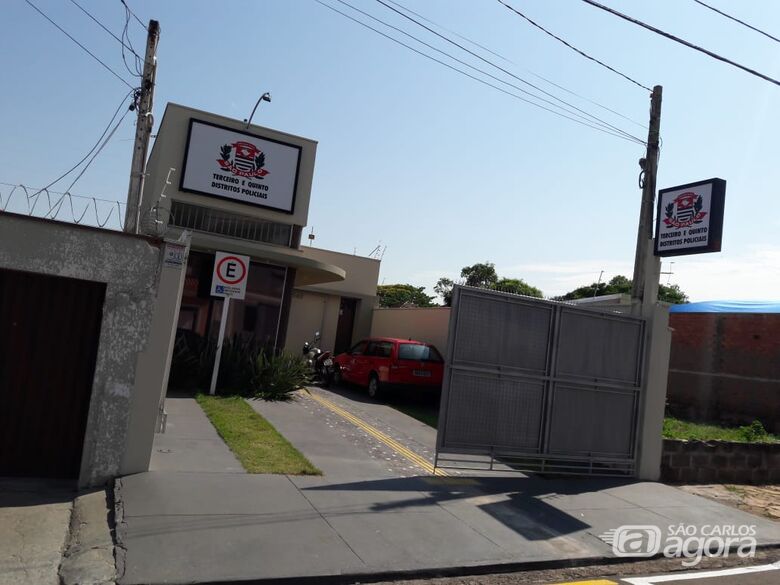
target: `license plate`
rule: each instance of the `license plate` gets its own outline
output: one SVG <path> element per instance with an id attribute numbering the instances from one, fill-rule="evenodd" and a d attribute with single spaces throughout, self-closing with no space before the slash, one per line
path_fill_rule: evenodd
<path id="1" fill-rule="evenodd" d="M 426 370 L 413 370 L 413 375 L 419 377 L 431 377 L 431 372 Z"/>

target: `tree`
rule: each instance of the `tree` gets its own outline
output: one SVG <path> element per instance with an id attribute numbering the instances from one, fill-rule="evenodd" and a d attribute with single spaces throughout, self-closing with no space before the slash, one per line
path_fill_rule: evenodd
<path id="1" fill-rule="evenodd" d="M 517 294 L 539 298 L 543 298 L 543 294 L 541 290 L 530 285 L 521 279 L 501 278 L 491 288 L 505 292 Z"/>
<path id="2" fill-rule="evenodd" d="M 687 294 L 683 292 L 677 284 L 669 286 L 665 285 L 659 285 L 659 291 L 658 296 L 659 300 L 675 304 L 684 304 L 689 302 Z"/>
<path id="3" fill-rule="evenodd" d="M 488 262 L 483 263 L 477 263 L 471 266 L 464 267 L 461 271 L 461 277 L 465 279 L 465 285 L 474 287 L 489 288 L 498 281 L 498 276 L 495 269 L 495 264 Z"/>
<path id="4" fill-rule="evenodd" d="M 611 279 L 608 283 L 593 283 L 589 285 L 579 287 L 558 298 L 558 300 L 570 300 L 615 294 L 631 294 L 632 280 L 622 275 L 617 275 Z M 659 285 L 659 290 L 658 297 L 660 301 L 668 302 L 674 304 L 687 303 L 688 299 L 687 295 L 676 285 L 667 286 L 665 285 Z"/>
<path id="5" fill-rule="evenodd" d="M 379 285 L 377 288 L 377 296 L 379 300 L 380 307 L 427 307 L 434 306 L 432 301 L 435 298 L 424 293 L 425 287 L 418 287 L 408 284 L 392 284 L 390 285 Z"/>
<path id="6" fill-rule="evenodd" d="M 452 302 L 452 290 L 454 286 L 454 282 L 450 279 L 445 277 L 441 277 L 433 288 L 434 292 L 441 297 L 445 306 L 451 306 Z"/>
<path id="7" fill-rule="evenodd" d="M 496 290 L 540 298 L 544 298 L 541 290 L 532 286 L 521 279 L 509 278 L 499 278 L 493 263 L 485 262 L 464 267 L 461 271 L 462 285 Z M 445 306 L 452 306 L 452 290 L 455 284 L 449 277 L 441 277 L 433 289 L 441 298 Z"/>

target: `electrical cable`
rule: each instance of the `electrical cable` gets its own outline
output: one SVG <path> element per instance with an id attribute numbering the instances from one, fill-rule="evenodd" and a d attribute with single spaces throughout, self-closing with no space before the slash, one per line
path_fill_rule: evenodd
<path id="1" fill-rule="evenodd" d="M 314 0 L 315 2 L 368 29 L 424 57 L 480 83 L 526 103 L 533 105 L 541 109 L 579 124 L 627 141 L 636 142 L 636 140 L 591 124 L 550 109 L 544 106 L 513 93 L 470 74 L 419 50 L 341 11 L 334 7 L 327 4 L 321 0 Z"/>
<path id="2" fill-rule="evenodd" d="M 532 25 L 563 44 L 580 55 L 596 63 L 618 75 L 641 88 L 651 92 L 650 88 L 612 67 L 572 45 L 562 38 L 556 35 L 540 25 L 526 15 L 507 3 L 503 0 L 496 0 L 501 4 L 508 9 L 524 19 Z"/>
<path id="3" fill-rule="evenodd" d="M 148 27 L 135 14 L 129 7 L 126 2 L 125 0 L 120 0 L 121 3 L 125 8 L 135 19 L 139 24 L 141 26 L 146 30 L 148 31 Z"/>
<path id="4" fill-rule="evenodd" d="M 766 75 L 702 47 L 696 45 L 688 41 L 624 14 L 593 0 L 581 0 L 585 3 L 614 15 L 620 18 L 637 25 L 692 49 L 707 55 L 715 59 L 733 66 L 773 84 L 780 86 L 780 81 Z"/>
<path id="5" fill-rule="evenodd" d="M 133 86 L 118 74 L 82 44 L 74 38 L 29 0 L 24 1 L 33 8 L 47 20 L 69 38 L 118 79 L 130 88 L 134 90 Z"/>
<path id="6" fill-rule="evenodd" d="M 57 206 L 57 210 L 53 213 L 52 217 L 56 217 L 62 202 L 66 196 L 70 195 L 70 191 L 76 183 L 84 174 L 100 153 L 105 147 L 113 136 L 129 112 L 131 111 L 128 108 L 120 118 L 114 127 L 102 143 L 76 177 L 67 188 L 62 196 L 50 209 L 49 214 Z"/>
<path id="7" fill-rule="evenodd" d="M 700 0 L 692 0 L 702 6 L 723 16 L 744 26 L 769 38 L 775 41 L 780 43 L 780 39 L 739 19 L 724 12 Z"/>
<path id="8" fill-rule="evenodd" d="M 550 105 L 578 118 L 585 120 L 592 124 L 595 119 L 597 124 L 605 128 L 624 134 L 629 137 L 637 138 L 615 126 L 592 115 L 582 115 L 568 109 L 552 101 L 539 96 L 473 65 L 454 56 L 420 39 L 400 28 L 386 22 L 354 6 L 343 0 L 335 0 L 340 3 L 406 36 L 431 49 L 463 65 L 494 80 L 513 88 L 525 94 Z M 572 107 L 577 110 L 576 106 Z"/>
<path id="9" fill-rule="evenodd" d="M 124 53 L 124 48 L 122 51 L 122 56 L 123 62 L 127 70 L 133 75 L 139 78 L 143 78 L 142 69 L 141 65 L 143 61 L 135 51 L 128 31 L 131 13 L 128 7 L 125 4 L 125 21 L 122 33 L 122 39 L 127 41 L 127 43 L 135 56 L 134 63 L 135 72 L 131 71 L 127 64 L 126 57 Z"/>
<path id="10" fill-rule="evenodd" d="M 117 36 L 101 22 L 88 11 L 79 4 L 74 0 L 69 1 L 76 6 L 85 14 L 97 24 L 106 32 L 122 45 L 133 53 L 135 56 L 140 58 L 131 47 L 126 46 L 121 39 Z"/>
<path id="11" fill-rule="evenodd" d="M 114 112 L 109 122 L 94 145 L 85 156 L 68 170 L 57 178 L 36 192 L 33 196 L 34 196 L 43 191 L 48 189 L 60 181 L 75 170 L 92 154 L 101 142 L 119 113 L 127 98 L 132 93 L 138 91 L 134 89 L 131 91 L 124 95 L 119 105 Z"/>
<path id="12" fill-rule="evenodd" d="M 375 0 L 380 4 L 414 23 L 449 43 L 455 46 L 493 67 L 526 85 L 576 110 L 597 121 L 607 125 L 628 136 L 632 139 L 638 140 L 643 143 L 641 140 L 585 111 L 548 92 L 528 81 L 518 76 L 458 43 L 444 35 L 437 32 L 424 24 L 384 2 L 384 0 Z"/>
<path id="13" fill-rule="evenodd" d="M 621 113 L 555 82 L 529 69 L 523 67 L 522 69 L 527 73 L 565 92 L 626 120 L 643 129 L 647 129 L 647 125 L 639 122 Z M 415 11 L 393 0 L 386 0 L 390 3 L 408 12 L 445 31 L 450 33 L 467 42 L 515 66 L 520 66 L 517 62 L 455 31 L 451 30 Z"/>

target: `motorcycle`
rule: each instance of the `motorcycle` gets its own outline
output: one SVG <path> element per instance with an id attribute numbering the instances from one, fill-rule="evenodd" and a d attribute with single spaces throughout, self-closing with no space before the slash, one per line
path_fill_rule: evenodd
<path id="1" fill-rule="evenodd" d="M 311 343 L 307 341 L 303 344 L 302 352 L 309 368 L 315 380 L 319 380 L 325 388 L 333 382 L 334 364 L 331 351 L 324 351 L 317 346 L 321 338 L 319 330 L 315 335 Z"/>

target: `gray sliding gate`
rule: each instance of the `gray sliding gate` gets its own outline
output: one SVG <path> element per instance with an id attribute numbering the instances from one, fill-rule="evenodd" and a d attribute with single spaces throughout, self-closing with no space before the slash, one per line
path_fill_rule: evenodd
<path id="1" fill-rule="evenodd" d="M 480 469 L 496 468 L 595 475 L 635 475 L 637 421 L 642 389 L 642 367 L 644 351 L 644 320 L 623 315 L 481 289 L 455 287 L 449 329 L 448 352 L 439 419 L 436 460 L 437 467 Z"/>

